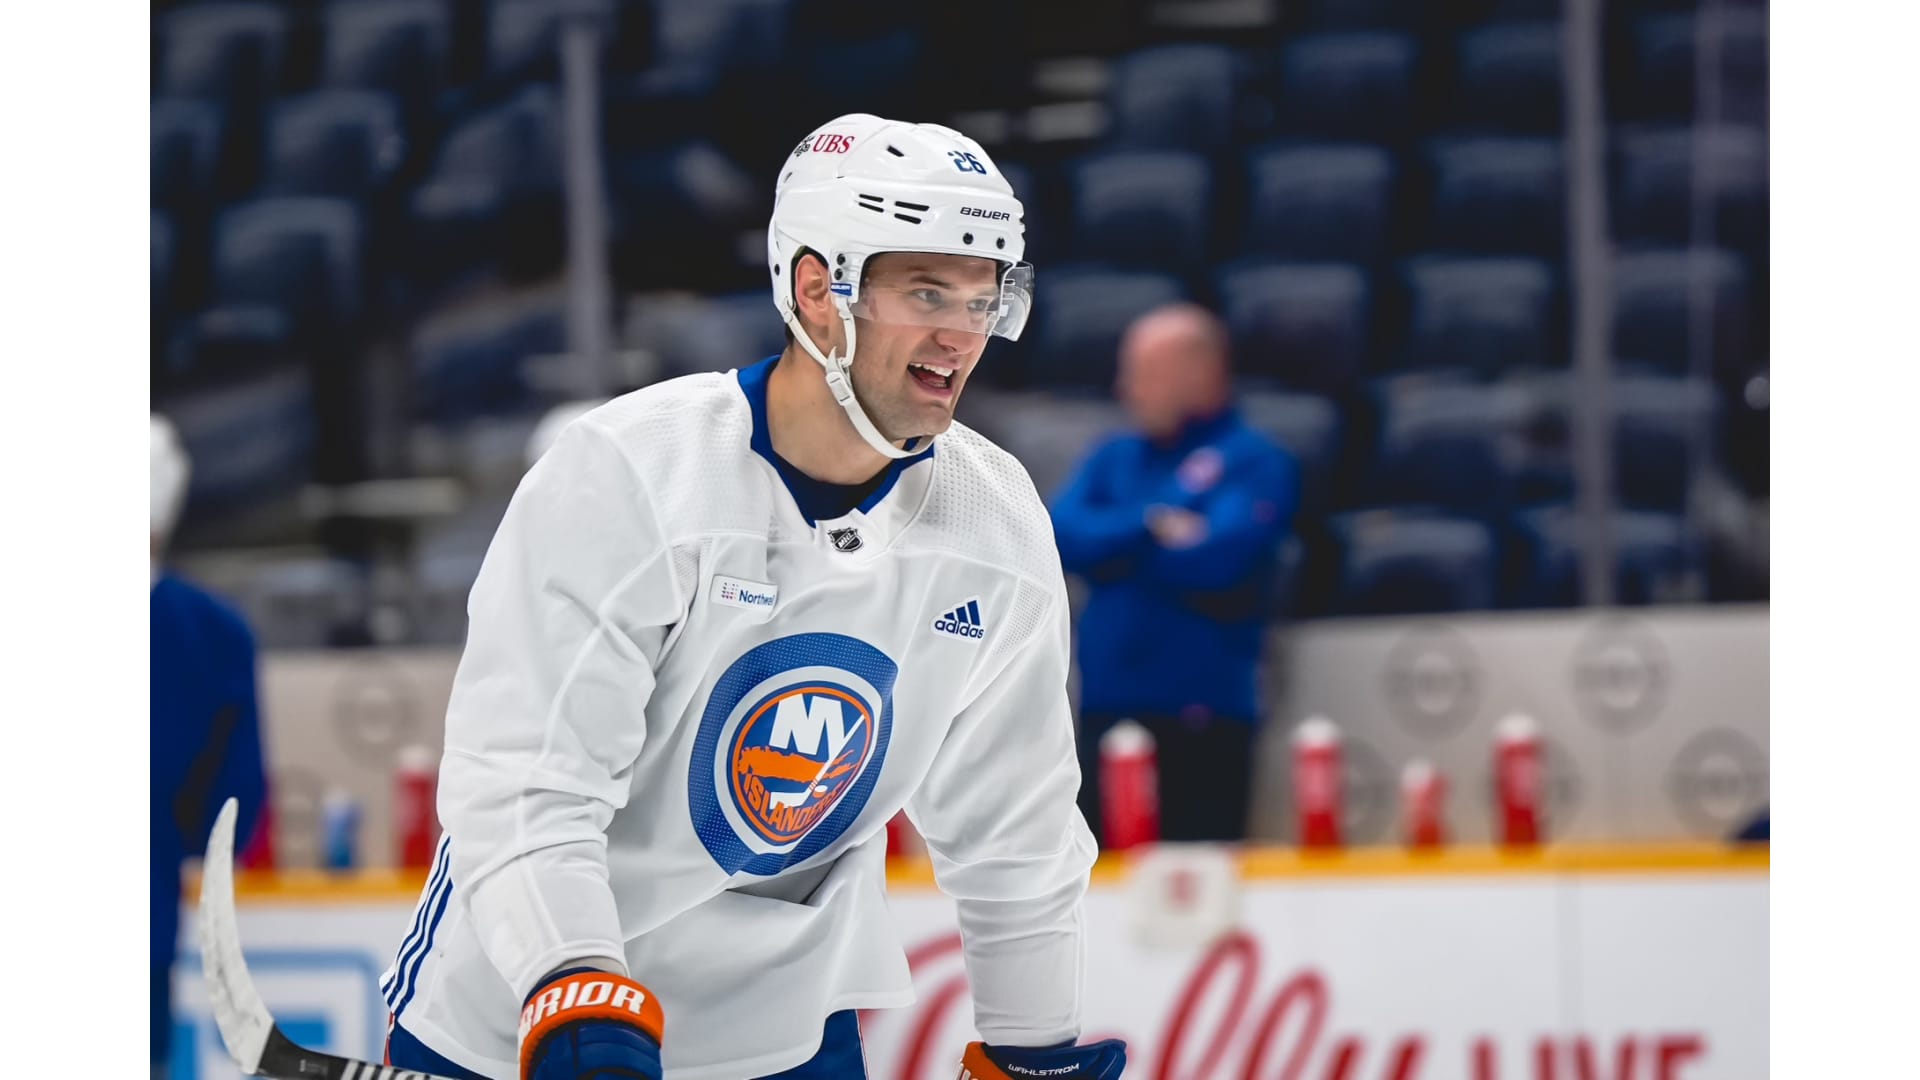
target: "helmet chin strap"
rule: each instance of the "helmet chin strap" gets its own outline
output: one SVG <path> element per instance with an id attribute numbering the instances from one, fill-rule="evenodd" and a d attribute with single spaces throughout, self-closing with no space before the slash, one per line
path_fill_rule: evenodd
<path id="1" fill-rule="evenodd" d="M 830 391 L 864 441 L 878 453 L 895 460 L 913 457 L 923 452 L 931 442 L 932 436 L 919 437 L 910 441 L 908 448 L 897 447 L 878 430 L 859 403 L 852 384 L 851 365 L 856 336 L 855 321 L 843 298 L 833 297 L 846 333 L 847 347 L 844 356 L 838 351 L 824 356 L 790 308 L 784 314 L 784 321 L 804 350 L 821 365 Z"/>

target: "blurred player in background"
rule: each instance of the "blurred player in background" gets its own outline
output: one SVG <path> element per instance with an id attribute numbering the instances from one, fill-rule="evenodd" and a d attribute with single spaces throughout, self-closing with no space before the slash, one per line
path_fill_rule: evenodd
<path id="1" fill-rule="evenodd" d="M 1097 446 L 1053 502 L 1052 514 L 1064 566 L 1092 585 L 1079 626 L 1081 807 L 1096 829 L 1103 815 L 1097 754 L 1100 737 L 1122 717 L 1137 720 L 1155 736 L 1157 749 L 1162 839 L 1232 841 L 1245 838 L 1259 706 L 1258 675 L 1278 553 L 1299 502 L 1299 472 L 1293 457 L 1244 423 L 1232 405 L 1228 335 L 1214 315 L 1199 306 L 1181 303 L 1146 313 L 1130 326 L 1122 341 L 1117 391 L 1138 428 Z"/>
<path id="2" fill-rule="evenodd" d="M 253 637 L 240 615 L 198 587 L 162 569 L 162 557 L 185 500 L 191 465 L 171 424 L 157 414 L 151 418 L 150 763 L 151 1061 L 155 1077 L 166 1076 L 171 1047 L 171 975 L 180 917 L 182 860 L 202 852 L 216 810 L 231 796 L 239 801 L 238 837 L 243 841 L 252 834 L 267 794 L 256 690 L 256 658 Z"/>
<path id="3" fill-rule="evenodd" d="M 966 1047 L 964 1069 L 974 1077 L 1116 1078 L 1125 1060 L 1118 1040 L 1079 1047 L 1084 897 L 1095 847 L 1075 803 L 1078 780 L 1066 687 L 1069 629 L 1064 582 L 1043 505 L 1015 459 L 952 419 L 954 406 L 991 336 L 1018 336 L 1032 301 L 1021 205 L 980 145 L 953 130 L 854 113 L 813 132 L 780 165 L 768 249 L 773 297 L 790 334 L 783 354 L 731 373 L 687 376 L 626 395 L 566 425 L 522 481 L 470 594 L 470 631 L 450 702 L 439 806 L 446 835 L 414 924 L 385 979 L 391 1064 L 461 1079 L 864 1077 L 856 1010 L 910 1003 L 910 973 L 884 909 L 885 824 L 904 806 L 926 840 L 940 886 L 957 900 L 980 1041 Z"/>

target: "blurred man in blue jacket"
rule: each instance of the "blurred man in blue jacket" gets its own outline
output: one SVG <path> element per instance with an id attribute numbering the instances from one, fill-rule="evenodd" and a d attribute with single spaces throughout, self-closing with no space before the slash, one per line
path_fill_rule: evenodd
<path id="1" fill-rule="evenodd" d="M 152 419 L 152 481 L 150 627 L 150 851 L 151 1065 L 154 1078 L 165 1077 L 171 1052 L 171 973 L 179 930 L 182 860 L 202 853 L 215 813 L 229 796 L 239 799 L 238 838 L 249 838 L 265 799 L 266 784 L 255 687 L 255 651 L 252 636 L 239 615 L 201 589 L 161 569 L 161 556 L 184 500 L 191 468 L 172 426 L 157 414 Z"/>
<path id="2" fill-rule="evenodd" d="M 1151 311 L 1134 322 L 1122 341 L 1117 392 L 1139 428 L 1099 444 L 1054 501 L 1052 515 L 1064 567 L 1092 587 L 1079 625 L 1081 808 L 1098 835 L 1103 826 L 1098 741 L 1117 720 L 1132 717 L 1156 736 L 1163 840 L 1240 840 L 1245 836 L 1255 737 L 1261 713 L 1259 677 L 1266 615 L 1271 608 L 1279 551 L 1299 502 L 1299 469 L 1291 455 L 1246 425 L 1233 408 L 1227 334 L 1217 319 L 1202 307 L 1183 303 Z"/>

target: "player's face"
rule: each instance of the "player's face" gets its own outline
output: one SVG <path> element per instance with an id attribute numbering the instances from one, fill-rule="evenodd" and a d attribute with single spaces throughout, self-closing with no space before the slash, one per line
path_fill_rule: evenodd
<path id="1" fill-rule="evenodd" d="M 854 388 L 869 416 L 888 439 L 896 441 L 942 433 L 950 426 L 960 393 L 983 352 L 999 298 L 999 264 L 990 258 L 898 252 L 879 254 L 868 262 L 856 313 L 858 333 L 852 371 Z"/>

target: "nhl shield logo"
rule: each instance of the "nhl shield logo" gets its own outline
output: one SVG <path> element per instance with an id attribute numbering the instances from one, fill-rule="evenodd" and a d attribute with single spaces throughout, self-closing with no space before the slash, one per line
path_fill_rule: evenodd
<path id="1" fill-rule="evenodd" d="M 688 773 L 689 806 L 696 832 L 712 857 L 726 872 L 771 875 L 812 856 L 843 835 L 865 806 L 884 762 L 891 729 L 891 693 L 898 667 L 868 644 L 842 635 L 815 633 L 789 636 L 756 647 L 732 663 L 717 683 L 702 716 Z"/>
<path id="2" fill-rule="evenodd" d="M 858 550 L 863 546 L 863 542 L 857 530 L 851 526 L 828 531 L 828 537 L 834 548 L 841 552 L 852 552 Z"/>

